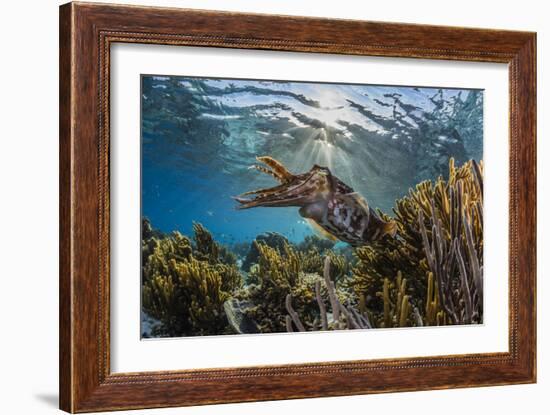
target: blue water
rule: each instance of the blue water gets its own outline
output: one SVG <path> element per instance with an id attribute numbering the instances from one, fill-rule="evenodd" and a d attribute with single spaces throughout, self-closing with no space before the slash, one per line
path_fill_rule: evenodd
<path id="1" fill-rule="evenodd" d="M 252 240 L 256 235 L 268 231 L 277 231 L 296 243 L 314 232 L 299 215 L 296 208 L 261 208 L 237 211 L 232 197 L 253 189 L 276 185 L 274 179 L 250 168 L 257 156 L 268 155 L 284 163 L 291 172 L 300 173 L 307 171 L 315 164 L 329 167 L 334 174 L 364 196 L 370 205 L 390 214 L 395 201 L 420 181 L 446 174 L 449 157 L 454 157 L 459 164 L 469 159 L 482 160 L 483 120 L 483 91 L 451 89 L 245 80 L 233 80 L 143 75 L 142 83 L 142 215 L 148 218 L 154 227 L 165 232 L 176 230 L 190 235 L 193 222 L 200 222 L 212 232 L 217 240 L 227 244 Z"/>

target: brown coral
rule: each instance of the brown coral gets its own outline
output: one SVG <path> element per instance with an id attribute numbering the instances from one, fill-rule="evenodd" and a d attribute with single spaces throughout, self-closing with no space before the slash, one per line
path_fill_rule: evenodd
<path id="1" fill-rule="evenodd" d="M 193 247 L 190 239 L 177 232 L 161 236 L 157 234 L 142 242 L 143 261 L 142 274 L 142 299 L 144 312 L 159 320 L 161 324 L 156 335 L 173 337 L 191 335 L 218 334 L 229 331 L 229 327 L 222 305 L 234 292 L 242 286 L 242 279 L 236 265 L 229 265 L 219 261 L 220 248 L 213 240 L 210 234 L 204 227 L 195 225 L 197 246 Z"/>
<path id="2" fill-rule="evenodd" d="M 240 297 L 245 298 L 255 305 L 247 311 L 247 315 L 252 319 L 257 322 L 263 332 L 280 332 L 286 330 L 286 297 L 290 294 L 295 300 L 294 307 L 305 327 L 313 327 L 319 321 L 319 314 L 316 301 L 315 286 L 322 280 L 321 273 L 318 273 L 318 260 L 322 260 L 318 253 L 310 256 L 307 262 L 308 254 L 299 252 L 286 242 L 281 252 L 260 242 L 257 246 L 259 253 L 258 264 L 250 270 L 249 281 L 254 281 L 245 291 L 241 292 Z M 338 289 L 336 294 L 342 298 L 349 296 L 342 290 Z M 324 298 L 329 298 L 326 289 L 321 289 L 319 294 Z M 313 262 L 311 256 L 315 257 Z M 310 264 L 316 263 L 314 267 Z"/>
<path id="3" fill-rule="evenodd" d="M 482 299 L 483 291 L 482 221 L 482 196 L 481 167 L 473 163 L 471 167 L 473 180 L 468 181 L 456 174 L 451 175 L 449 182 L 449 198 L 444 197 L 444 210 L 436 208 L 432 200 L 428 222 L 431 232 L 428 236 L 423 210 L 419 212 L 418 220 L 428 265 L 437 282 L 439 298 L 442 308 L 454 324 L 482 323 L 483 305 Z"/>
<path id="4" fill-rule="evenodd" d="M 321 292 L 321 280 L 315 281 L 315 298 L 319 312 L 319 316 L 306 330 L 306 325 L 304 325 L 298 312 L 294 309 L 293 302 L 293 297 L 290 293 L 286 295 L 285 306 L 288 313 L 285 318 L 287 332 L 302 331 L 334 330 L 355 329 L 368 329 L 373 327 L 368 313 L 359 312 L 353 307 L 344 305 L 338 295 L 335 284 L 332 280 L 330 274 L 331 258 L 328 254 L 324 260 L 324 268 L 323 273 L 325 286 L 327 291 L 328 301 L 332 313 L 329 318 L 327 306 Z"/>
<path id="5" fill-rule="evenodd" d="M 232 265 L 236 264 L 237 260 L 236 256 L 224 246 L 217 243 L 214 240 L 211 233 L 200 223 L 193 223 L 193 227 L 195 246 L 195 255 L 198 259 L 207 261 L 213 264 L 220 263 Z"/>
<path id="6" fill-rule="evenodd" d="M 397 201 L 394 211 L 399 236 L 394 239 L 387 238 L 370 246 L 358 248 L 355 253 L 358 259 L 350 285 L 358 297 L 364 297 L 368 309 L 377 314 L 384 313 L 384 300 L 378 293 L 383 292 L 386 278 L 393 284 L 399 271 L 407 276 L 406 293 L 409 297 L 413 311 L 418 310 L 414 325 L 451 323 L 457 324 L 482 321 L 483 217 L 483 192 L 482 165 L 472 160 L 457 168 L 454 164 L 454 160 L 450 159 L 448 181 L 441 177 L 434 183 L 427 181 L 421 183 L 405 197 Z M 430 272 L 434 281 L 429 280 Z"/>

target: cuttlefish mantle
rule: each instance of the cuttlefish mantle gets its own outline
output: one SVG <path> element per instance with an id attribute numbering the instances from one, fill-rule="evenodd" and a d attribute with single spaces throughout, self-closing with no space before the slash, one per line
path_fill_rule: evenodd
<path id="1" fill-rule="evenodd" d="M 353 246 L 365 245 L 380 239 L 385 235 L 396 236 L 397 227 L 395 221 L 385 221 L 371 208 L 363 197 L 331 173 L 328 168 L 315 165 L 306 173 L 296 175 L 287 170 L 283 164 L 269 156 L 257 157 L 257 161 L 264 165 L 257 164 L 250 167 L 270 175 L 279 182 L 277 186 L 250 191 L 233 198 L 240 204 L 237 209 L 245 209 L 257 207 L 287 207 L 292 206 L 299 207 L 299 214 L 315 224 L 328 234 L 339 240 L 346 242 Z"/>

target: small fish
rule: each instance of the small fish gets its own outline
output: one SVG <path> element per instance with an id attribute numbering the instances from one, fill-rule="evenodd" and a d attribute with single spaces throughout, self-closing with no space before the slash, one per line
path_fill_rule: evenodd
<path id="1" fill-rule="evenodd" d="M 394 221 L 385 221 L 370 207 L 365 199 L 351 188 L 331 173 L 328 168 L 315 165 L 306 173 L 295 175 L 286 169 L 282 163 L 268 156 L 257 157 L 258 162 L 263 163 L 252 166 L 256 170 L 270 175 L 280 183 L 276 186 L 247 192 L 234 198 L 239 204 L 238 209 L 246 209 L 256 207 L 285 207 L 294 206 L 299 207 L 299 214 L 328 236 L 341 241 L 346 242 L 355 247 L 365 245 L 380 239 L 385 235 L 396 236 L 397 226 Z"/>

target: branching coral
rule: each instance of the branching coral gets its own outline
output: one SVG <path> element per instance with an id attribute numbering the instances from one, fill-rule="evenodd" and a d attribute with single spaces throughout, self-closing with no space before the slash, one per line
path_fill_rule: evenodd
<path id="1" fill-rule="evenodd" d="M 297 245 L 297 249 L 300 251 L 305 252 L 309 251 L 313 249 L 318 251 L 323 254 L 326 251 L 333 249 L 335 242 L 329 239 L 323 238 L 316 235 L 307 235 L 302 242 Z"/>
<path id="2" fill-rule="evenodd" d="M 324 263 L 324 281 L 327 291 L 329 300 L 328 307 L 320 294 L 321 282 L 316 280 L 315 289 L 316 299 L 320 316 L 308 330 L 301 320 L 299 313 L 294 310 L 292 294 L 287 295 L 285 304 L 288 314 L 286 318 L 286 326 L 288 332 L 299 331 L 334 330 L 349 329 L 361 329 L 418 326 L 424 326 L 423 319 L 418 309 L 411 305 L 410 297 L 406 294 L 407 281 L 399 272 L 394 283 L 386 278 L 383 282 L 383 291 L 376 294 L 383 301 L 383 313 L 374 313 L 366 309 L 364 301 L 360 300 L 358 305 L 351 302 L 345 305 L 336 294 L 335 284 L 330 277 L 331 258 L 326 255 Z M 330 314 L 327 309 L 331 310 Z"/>
<path id="3" fill-rule="evenodd" d="M 322 238 L 316 235 L 307 235 L 303 241 L 296 246 L 296 250 L 301 254 L 305 272 L 315 272 L 322 276 L 324 269 L 324 261 L 323 257 L 326 255 L 331 255 L 332 274 L 335 281 L 339 281 L 343 278 L 351 274 L 353 258 L 351 254 L 351 248 L 349 258 L 341 248 L 335 249 L 335 242 L 331 240 Z"/>
<path id="4" fill-rule="evenodd" d="M 355 253 L 358 260 L 350 285 L 358 297 L 364 296 L 367 308 L 375 314 L 384 312 L 384 297 L 376 294 L 384 291 L 384 282 L 387 278 L 395 279 L 399 271 L 407 276 L 406 294 L 416 315 L 414 325 L 426 324 L 465 323 L 482 321 L 483 215 L 483 192 L 482 165 L 472 160 L 457 168 L 454 164 L 454 159 L 449 160 L 449 177 L 446 182 L 441 176 L 435 183 L 427 181 L 421 183 L 405 197 L 396 203 L 394 219 L 398 228 L 398 238 L 386 239 L 370 246 L 358 248 Z M 433 281 L 429 277 L 431 272 Z"/>
<path id="5" fill-rule="evenodd" d="M 444 311 L 440 310 L 438 288 L 432 272 L 428 272 L 427 290 L 425 302 L 424 317 L 421 316 L 417 309 L 415 308 L 417 325 L 422 326 L 431 326 L 444 325 L 447 319 Z"/>
<path id="6" fill-rule="evenodd" d="M 195 249 L 189 239 L 177 232 L 167 236 L 152 236 L 142 242 L 143 261 L 142 274 L 142 292 L 143 308 L 148 314 L 162 322 L 157 335 L 176 336 L 212 334 L 220 334 L 230 329 L 223 308 L 224 302 L 238 289 L 242 286 L 242 279 L 236 266 L 220 262 L 219 257 L 220 248 L 213 240 L 209 232 L 203 227 L 197 224 L 195 228 Z"/>
<path id="7" fill-rule="evenodd" d="M 428 265 L 437 282 L 439 298 L 442 308 L 454 324 L 463 324 L 480 323 L 482 319 L 482 299 L 483 287 L 482 274 L 483 270 L 482 261 L 482 237 L 475 238 L 473 229 L 482 229 L 482 197 L 481 168 L 473 162 L 472 168 L 474 180 L 466 182 L 455 174 L 450 177 L 449 199 L 444 199 L 445 205 L 444 216 L 437 210 L 432 200 L 429 221 L 432 235 L 428 236 L 423 211 L 419 211 L 418 221 Z"/>
<path id="8" fill-rule="evenodd" d="M 327 255 L 324 261 L 324 281 L 328 296 L 331 314 L 327 313 L 327 307 L 321 293 L 321 280 L 315 281 L 315 298 L 319 311 L 319 315 L 309 327 L 310 331 L 325 330 L 362 329 L 373 328 L 369 318 L 368 314 L 359 312 L 353 307 L 344 305 L 338 295 L 335 284 L 330 277 L 330 273 L 331 257 Z M 285 317 L 286 328 L 288 332 L 301 331 L 308 331 L 302 321 L 299 314 L 292 305 L 293 295 L 288 293 L 285 300 L 285 307 L 288 313 Z"/>
<path id="9" fill-rule="evenodd" d="M 194 223 L 193 226 L 195 246 L 196 245 L 195 256 L 201 260 L 206 260 L 212 264 L 221 263 L 232 265 L 236 265 L 236 256 L 224 246 L 218 244 L 214 240 L 211 234 L 204 226 L 199 223 Z"/>
<path id="10" fill-rule="evenodd" d="M 263 332 L 280 332 L 286 330 L 286 297 L 290 294 L 295 300 L 294 308 L 302 320 L 305 327 L 313 327 L 318 319 L 319 315 L 316 302 L 315 287 L 322 279 L 321 274 L 310 268 L 311 262 L 305 260 L 306 254 L 297 251 L 290 244 L 286 243 L 281 251 L 260 243 L 256 246 L 259 252 L 258 264 L 250 270 L 249 281 L 254 282 L 247 289 L 240 293 L 240 297 L 248 300 L 255 305 L 247 310 L 247 316 L 257 322 Z M 336 295 L 343 299 L 350 296 L 343 291 L 335 288 Z M 324 298 L 328 298 L 328 290 L 319 288 L 319 295 Z"/>
<path id="11" fill-rule="evenodd" d="M 258 248 L 258 245 L 261 244 L 267 245 L 280 251 L 281 253 L 284 248 L 285 244 L 289 243 L 288 239 L 282 235 L 276 232 L 266 232 L 256 236 L 255 240 L 250 244 L 249 248 L 242 265 L 242 270 L 249 271 L 252 265 L 257 263 L 260 255 Z"/>
<path id="12" fill-rule="evenodd" d="M 333 250 L 334 242 L 326 239 L 322 239 L 314 235 L 308 235 L 299 245 L 293 245 L 283 236 L 274 232 L 267 232 L 257 236 L 251 245 L 247 256 L 243 264 L 243 269 L 251 272 L 247 282 L 258 283 L 255 279 L 257 272 L 257 265 L 261 254 L 258 248 L 259 245 L 266 245 L 276 250 L 284 256 L 288 251 L 288 247 L 292 246 L 292 255 L 298 259 L 301 265 L 301 270 L 306 273 L 316 273 L 322 276 L 323 270 L 323 256 L 327 254 L 331 255 L 336 281 L 344 277 L 350 275 L 351 271 L 350 261 L 343 255 Z"/>
<path id="13" fill-rule="evenodd" d="M 284 331 L 285 323 L 284 318 L 285 314 L 284 307 L 286 294 L 291 293 L 300 298 L 299 306 L 300 314 L 306 314 L 308 305 L 312 303 L 313 298 L 306 288 L 308 277 L 303 273 L 299 255 L 286 243 L 282 254 L 276 249 L 258 242 L 257 247 L 259 253 L 258 264 L 250 271 L 249 282 L 255 283 L 248 287 L 244 295 L 256 306 L 247 310 L 247 315 L 259 324 L 262 332 L 277 332 Z"/>
<path id="14" fill-rule="evenodd" d="M 333 272 L 333 277 L 335 281 L 339 281 L 350 274 L 351 268 L 349 261 L 343 256 L 327 249 L 324 253 L 314 248 L 312 248 L 306 251 L 297 251 L 301 262 L 303 271 L 307 273 L 315 273 L 322 275 L 324 271 L 324 262 L 323 255 L 327 255 L 331 257 L 331 260 Z"/>
<path id="15" fill-rule="evenodd" d="M 407 280 L 402 277 L 401 272 L 398 272 L 397 278 L 394 282 L 390 282 L 389 278 L 385 278 L 383 284 L 383 291 L 376 294 L 383 299 L 384 309 L 383 314 L 377 323 L 377 327 L 383 327 L 387 328 L 396 327 L 405 327 L 411 325 L 409 320 L 411 313 L 410 297 L 406 294 L 407 290 Z"/>

